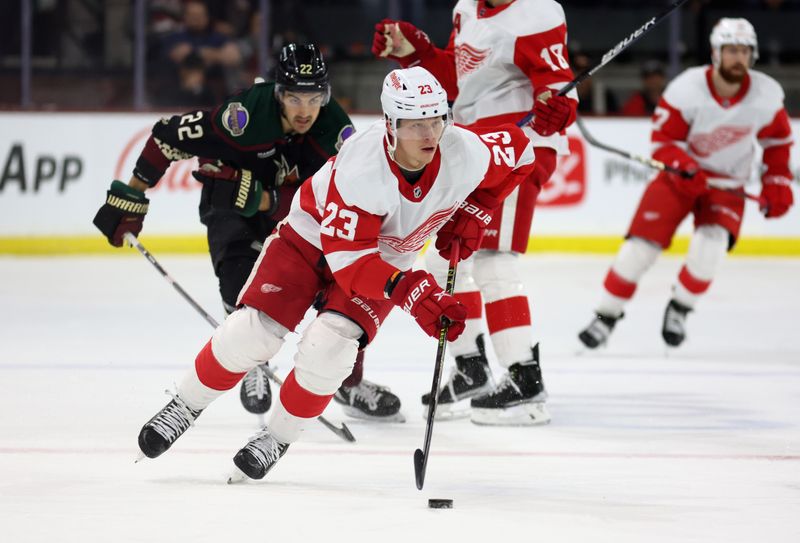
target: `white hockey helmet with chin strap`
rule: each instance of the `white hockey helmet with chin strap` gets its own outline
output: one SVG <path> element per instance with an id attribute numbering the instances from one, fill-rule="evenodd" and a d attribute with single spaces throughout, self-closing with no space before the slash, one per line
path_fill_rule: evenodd
<path id="1" fill-rule="evenodd" d="M 447 126 L 453 122 L 447 100 L 447 93 L 437 79 L 428 71 L 420 66 L 410 68 L 393 70 L 385 77 L 381 95 L 381 102 L 386 124 L 386 137 L 387 147 L 390 155 L 394 160 L 394 153 L 397 143 L 397 125 L 399 119 L 422 119 L 441 118 Z"/>
<path id="2" fill-rule="evenodd" d="M 721 58 L 721 50 L 724 45 L 743 45 L 750 46 L 752 50 L 751 63 L 751 68 L 755 63 L 759 56 L 757 37 L 755 30 L 751 23 L 743 18 L 721 18 L 713 28 L 710 37 L 710 41 L 712 52 L 712 61 L 714 66 L 718 66 Z"/>

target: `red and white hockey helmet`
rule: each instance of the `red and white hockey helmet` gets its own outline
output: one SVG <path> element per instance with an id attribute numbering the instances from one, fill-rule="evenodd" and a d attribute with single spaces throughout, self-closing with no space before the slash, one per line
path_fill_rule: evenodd
<path id="1" fill-rule="evenodd" d="M 401 119 L 424 119 L 441 118 L 447 126 L 453 122 L 447 100 L 447 93 L 437 79 L 428 71 L 420 66 L 404 69 L 396 69 L 389 73 L 384 80 L 381 96 L 382 108 L 387 125 L 387 145 L 392 156 L 396 145 L 397 121 Z"/>
<path id="2" fill-rule="evenodd" d="M 752 50 L 751 66 L 755 63 L 759 56 L 757 37 L 755 30 L 751 23 L 743 18 L 721 18 L 712 30 L 710 37 L 710 41 L 712 52 L 712 61 L 714 66 L 718 66 L 720 59 L 720 52 L 723 45 L 743 45 L 750 46 Z"/>

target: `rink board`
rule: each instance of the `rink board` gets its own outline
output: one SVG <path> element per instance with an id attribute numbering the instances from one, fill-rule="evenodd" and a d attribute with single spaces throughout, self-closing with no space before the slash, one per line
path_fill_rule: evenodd
<path id="1" fill-rule="evenodd" d="M 137 156 L 159 114 L 101 113 L 1 113 L 0 122 L 0 224 L 0 254 L 107 253 L 113 252 L 90 221 L 103 201 L 111 178 L 128 180 Z M 588 146 L 573 127 L 570 132 L 571 156 L 562 157 L 556 174 L 540 195 L 528 251 L 594 252 L 607 253 L 617 250 L 651 172 L 645 167 Z M 147 193 L 152 202 L 141 238 L 155 251 L 197 253 L 206 251 L 205 232 L 198 219 L 200 185 L 189 175 L 196 163 L 194 159 L 173 164 L 158 186 Z M 800 255 L 800 215 L 796 208 L 780 220 L 764 220 L 753 203 L 748 203 L 738 254 Z M 603 119 L 587 119 L 585 123 L 596 139 L 639 154 L 648 155 L 650 124 L 647 119 Z M 687 235 L 691 232 L 691 221 L 684 221 L 673 250 L 685 251 Z M 791 156 L 796 179 L 800 167 L 800 152 L 795 145 Z M 378 117 L 354 116 L 356 128 L 363 128 Z M 757 194 L 761 188 L 755 171 L 747 191 Z M 800 120 L 793 120 L 793 130 L 800 133 Z"/>

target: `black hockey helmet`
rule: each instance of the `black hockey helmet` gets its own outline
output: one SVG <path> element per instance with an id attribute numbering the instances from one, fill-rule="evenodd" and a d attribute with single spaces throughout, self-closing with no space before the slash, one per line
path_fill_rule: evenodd
<path id="1" fill-rule="evenodd" d="M 292 43 L 283 47 L 280 52 L 275 76 L 276 82 L 275 91 L 278 98 L 284 91 L 305 92 L 321 92 L 325 95 L 323 105 L 328 103 L 330 96 L 330 87 L 327 66 L 320 52 L 314 44 L 301 45 Z"/>

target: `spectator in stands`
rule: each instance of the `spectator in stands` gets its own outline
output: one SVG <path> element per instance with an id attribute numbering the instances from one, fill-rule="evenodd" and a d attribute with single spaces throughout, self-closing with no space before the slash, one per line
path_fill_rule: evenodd
<path id="1" fill-rule="evenodd" d="M 667 81 L 665 70 L 663 64 L 656 60 L 650 60 L 643 64 L 640 72 L 641 80 L 641 89 L 634 92 L 623 106 L 620 114 L 624 116 L 651 116 L 653 113 L 665 88 Z"/>
<path id="2" fill-rule="evenodd" d="M 158 95 L 157 106 L 179 106 L 185 109 L 198 109 L 212 107 L 215 103 L 215 97 L 207 85 L 204 61 L 197 54 L 189 54 L 181 63 L 178 70 L 178 76 L 179 82 L 177 87 L 171 87 L 171 90 L 166 90 Z"/>
<path id="3" fill-rule="evenodd" d="M 578 113 L 586 116 L 598 114 L 613 114 L 617 112 L 618 106 L 616 99 L 612 94 L 602 89 L 595 89 L 593 78 L 591 77 L 586 79 L 577 86 L 577 90 L 580 101 L 578 107 Z M 574 52 L 570 54 L 573 72 L 578 75 L 590 66 L 591 62 L 590 58 L 584 53 L 578 52 Z"/>
<path id="4" fill-rule="evenodd" d="M 191 54 L 197 55 L 203 62 L 207 71 L 207 76 L 224 80 L 226 71 L 237 70 L 241 62 L 240 52 L 235 43 L 225 36 L 212 30 L 211 23 L 206 4 L 197 0 L 189 0 L 184 4 L 183 13 L 183 30 L 168 35 L 165 39 L 164 50 L 170 62 L 177 68 Z"/>

